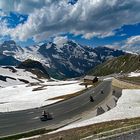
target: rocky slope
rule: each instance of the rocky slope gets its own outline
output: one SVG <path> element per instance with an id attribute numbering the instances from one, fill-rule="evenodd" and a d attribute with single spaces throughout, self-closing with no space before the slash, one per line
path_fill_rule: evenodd
<path id="1" fill-rule="evenodd" d="M 0 66 L 4 66 L 8 65 L 15 66 L 19 64 L 21 62 L 19 61 L 12 56 L 8 56 L 3 54 L 0 54 Z"/>
<path id="2" fill-rule="evenodd" d="M 127 55 L 121 56 L 117 58 L 110 59 L 102 64 L 98 65 L 98 66 L 91 70 L 90 70 L 88 74 L 93 75 L 101 76 L 103 75 L 107 75 L 115 73 L 127 73 L 136 71 L 140 71 L 140 55 L 128 54 Z"/>
<path id="3" fill-rule="evenodd" d="M 18 46 L 14 41 L 7 41 L 3 43 L 0 47 L 1 53 L 15 58 L 20 61 L 24 61 L 27 59 L 37 60 L 47 66 L 47 70 L 52 77 L 58 78 L 62 78 L 66 77 L 68 78 L 80 76 L 84 74 L 92 68 L 102 63 L 108 59 L 108 58 L 117 57 L 126 53 L 120 50 L 116 50 L 104 47 L 100 47 L 94 48 L 86 46 L 83 46 L 73 41 L 68 40 L 62 43 L 56 44 L 53 42 L 39 44 L 35 46 L 23 47 Z"/>
<path id="4" fill-rule="evenodd" d="M 40 62 L 29 59 L 25 60 L 24 62 L 20 63 L 18 67 L 17 68 L 21 69 L 25 69 L 25 70 L 30 72 L 34 74 L 40 79 L 41 78 L 45 78 L 49 79 L 50 77 L 47 71 L 46 66 L 41 63 Z"/>
<path id="5" fill-rule="evenodd" d="M 37 76 L 37 75 L 32 73 L 32 72 L 27 71 L 24 69 L 19 69 L 15 67 L 11 66 L 1 66 L 0 69 L 0 88 L 4 88 L 5 87 L 18 85 L 23 84 L 38 83 L 40 82 L 40 80 Z"/>

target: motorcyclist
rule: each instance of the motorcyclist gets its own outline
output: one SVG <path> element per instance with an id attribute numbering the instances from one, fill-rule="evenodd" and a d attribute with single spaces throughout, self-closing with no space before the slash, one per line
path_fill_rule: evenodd
<path id="1" fill-rule="evenodd" d="M 94 100 L 92 96 L 90 94 L 90 101 L 93 102 Z"/>
<path id="2" fill-rule="evenodd" d="M 44 109 L 42 112 L 41 118 L 40 116 L 41 121 L 45 121 L 53 119 L 52 115 L 48 112 L 47 113 Z"/>
<path id="3" fill-rule="evenodd" d="M 47 114 L 45 110 L 43 110 L 42 115 L 43 116 L 47 116 Z"/>
<path id="4" fill-rule="evenodd" d="M 101 90 L 101 94 L 105 93 L 103 92 L 105 91 Z"/>

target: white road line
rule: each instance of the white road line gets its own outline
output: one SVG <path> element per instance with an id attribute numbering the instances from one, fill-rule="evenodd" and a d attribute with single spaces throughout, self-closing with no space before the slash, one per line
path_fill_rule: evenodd
<path id="1" fill-rule="evenodd" d="M 39 119 L 38 115 L 37 117 L 31 118 L 34 120 Z"/>

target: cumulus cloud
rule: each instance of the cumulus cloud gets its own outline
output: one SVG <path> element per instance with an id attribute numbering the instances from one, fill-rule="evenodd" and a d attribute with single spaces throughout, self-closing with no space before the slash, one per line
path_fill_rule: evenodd
<path id="1" fill-rule="evenodd" d="M 140 46 L 140 35 L 136 36 L 133 36 L 127 39 L 126 44 L 126 45 L 131 46 L 133 45 Z"/>
<path id="2" fill-rule="evenodd" d="M 129 38 L 125 41 L 125 43 L 122 47 L 123 49 L 131 51 L 140 53 L 140 35 L 136 35 L 138 36 L 133 36 Z"/>
<path id="3" fill-rule="evenodd" d="M 59 46 L 61 46 L 65 43 L 66 43 L 68 39 L 67 36 L 62 37 L 64 36 L 58 36 L 54 38 L 53 42 Z"/>
<path id="4" fill-rule="evenodd" d="M 18 38 L 20 40 L 25 40 L 32 37 L 37 41 L 38 40 L 44 39 L 44 37 L 54 36 L 56 34 L 58 35 L 64 33 L 72 33 L 76 35 L 81 35 L 85 38 L 89 39 L 95 36 L 103 37 L 113 35 L 115 29 L 119 28 L 124 25 L 129 24 L 134 24 L 140 22 L 140 11 L 139 13 L 140 5 L 140 0 L 78 0 L 76 4 L 72 5 L 68 4 L 67 0 L 30 0 L 15 0 L 10 3 L 9 9 L 13 11 L 17 11 L 21 13 L 25 13 L 29 15 L 27 22 L 19 25 L 15 28 L 7 32 L 14 38 Z M 7 0 L 2 1 L 4 2 L 0 2 L 0 8 L 4 9 L 8 9 L 6 4 L 5 4 Z"/>
<path id="5" fill-rule="evenodd" d="M 132 52 L 140 53 L 140 35 L 136 35 L 138 36 L 132 36 L 128 38 L 127 39 L 120 42 L 114 42 L 116 43 L 106 45 L 106 47 L 118 49 L 121 49 Z"/>
<path id="6" fill-rule="evenodd" d="M 0 18 L 6 15 L 1 9 L 0 11 Z"/>
<path id="7" fill-rule="evenodd" d="M 36 9 L 42 8 L 43 4 L 44 5 L 48 3 L 46 2 L 50 0 L 13 0 L 15 1 L 11 0 L 0 0 L 0 9 L 3 9 L 5 11 L 14 11 L 22 13 L 24 13 L 28 14 L 32 12 Z"/>

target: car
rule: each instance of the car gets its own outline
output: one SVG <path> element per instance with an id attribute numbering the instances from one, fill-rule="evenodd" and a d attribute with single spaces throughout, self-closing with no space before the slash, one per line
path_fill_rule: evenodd
<path id="1" fill-rule="evenodd" d="M 46 114 L 41 115 L 40 120 L 42 121 L 46 121 L 54 119 L 53 118 L 51 114 L 47 112 Z"/>

